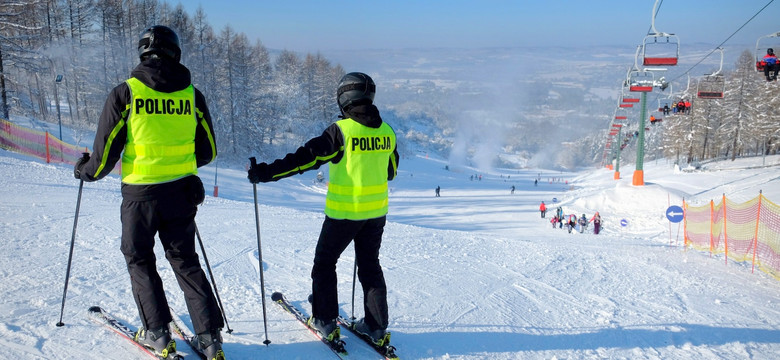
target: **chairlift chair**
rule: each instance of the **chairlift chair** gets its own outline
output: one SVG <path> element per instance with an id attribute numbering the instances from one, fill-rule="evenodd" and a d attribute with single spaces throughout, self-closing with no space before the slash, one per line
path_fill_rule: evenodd
<path id="1" fill-rule="evenodd" d="M 643 66 L 675 66 L 678 64 L 680 43 L 678 38 L 675 34 L 662 32 L 657 31 L 655 27 L 655 15 L 660 1 L 656 0 L 651 16 L 651 30 L 645 37 L 642 44 L 642 62 Z"/>
<path id="2" fill-rule="evenodd" d="M 722 48 L 717 49 L 721 53 L 720 66 L 718 70 L 711 74 L 706 74 L 697 81 L 697 97 L 701 99 L 717 99 L 724 98 L 725 86 L 725 78 L 721 72 L 723 64 L 724 52 Z"/>
<path id="3" fill-rule="evenodd" d="M 667 96 L 662 98 L 663 97 L 659 97 L 657 98 L 658 104 L 658 112 L 663 112 L 663 109 L 664 105 L 668 106 L 671 112 L 671 106 L 674 97 L 673 84 L 669 81 L 668 86 L 669 91 Z"/>
<path id="4" fill-rule="evenodd" d="M 773 48 L 777 49 L 780 48 L 780 31 L 762 36 L 757 39 L 756 44 L 755 51 L 756 71 L 763 73 L 764 71 L 765 64 L 763 60 L 763 56 L 766 55 L 766 50 L 769 48 Z M 771 46 L 769 43 L 775 44 Z"/>
<path id="5" fill-rule="evenodd" d="M 642 64 L 645 66 L 675 66 L 678 64 L 679 52 L 679 40 L 676 35 L 665 33 L 656 33 L 654 34 L 649 34 L 643 39 Z"/>
<path id="6" fill-rule="evenodd" d="M 654 75 L 652 72 L 644 70 L 635 70 L 637 69 L 629 71 L 628 81 L 629 85 L 629 91 L 634 92 L 652 92 L 655 84 L 655 80 Z"/>

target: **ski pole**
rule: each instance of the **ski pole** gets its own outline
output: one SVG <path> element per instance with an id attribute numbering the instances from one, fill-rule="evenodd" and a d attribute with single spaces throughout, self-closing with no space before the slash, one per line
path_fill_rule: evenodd
<path id="1" fill-rule="evenodd" d="M 200 234 L 196 224 L 195 225 L 195 232 L 197 236 L 204 259 L 214 290 L 224 321 L 227 328 L 227 333 L 230 334 L 234 331 L 230 328 L 225 312 L 224 307 L 219 296 L 215 280 L 210 266 Z"/>
<path id="2" fill-rule="evenodd" d="M 67 291 L 68 287 L 70 270 L 71 270 L 72 258 L 76 233 L 79 212 L 82 192 L 83 188 L 84 180 L 80 179 L 76 206 L 71 240 L 68 260 L 65 280 L 61 306 L 61 312 L 59 320 L 55 325 L 59 327 L 64 326 L 64 323 L 62 322 Z M 82 153 L 82 159 L 89 159 L 89 153 Z"/>
<path id="3" fill-rule="evenodd" d="M 355 321 L 356 317 L 354 316 L 355 302 L 355 295 L 356 275 L 357 267 L 356 258 L 353 269 L 352 294 L 352 301 L 351 320 Z"/>
<path id="4" fill-rule="evenodd" d="M 257 187 L 255 183 L 253 183 L 254 206 L 255 212 L 256 228 L 258 249 L 259 267 L 259 273 L 261 289 L 261 297 L 263 313 L 263 317 L 265 336 L 264 344 L 267 346 L 272 342 L 268 340 L 267 327 L 267 322 L 265 301 L 265 297 L 263 273 L 263 266 L 261 244 L 259 213 L 257 194 Z M 250 161 L 251 165 L 250 169 L 256 166 L 256 158 L 251 156 Z"/>

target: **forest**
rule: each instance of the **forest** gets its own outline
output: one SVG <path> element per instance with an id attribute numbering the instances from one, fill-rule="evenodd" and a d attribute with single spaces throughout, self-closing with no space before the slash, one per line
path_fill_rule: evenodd
<path id="1" fill-rule="evenodd" d="M 276 145 L 300 143 L 320 133 L 339 112 L 335 100 L 335 88 L 344 70 L 318 54 L 300 55 L 285 49 L 272 56 L 260 40 L 252 44 L 246 36 L 228 26 L 218 31 L 212 28 L 201 8 L 190 16 L 180 5 L 175 7 L 158 0 L 31 0 L 0 3 L 0 74 L 0 115 L 8 120 L 10 114 L 61 123 L 77 129 L 95 129 L 107 95 L 114 86 L 125 81 L 138 62 L 137 44 L 139 36 L 150 25 L 165 24 L 177 31 L 182 47 L 182 62 L 191 70 L 193 83 L 206 97 L 217 135 L 220 159 L 231 161 L 257 155 L 270 156 L 294 150 Z M 86 145 L 91 146 L 91 139 L 84 139 Z"/>
<path id="2" fill-rule="evenodd" d="M 205 94 L 216 130 L 220 162 L 241 163 L 250 156 L 273 158 L 292 151 L 308 139 L 319 134 L 339 113 L 335 100 L 335 87 L 345 70 L 321 54 L 300 54 L 292 51 L 267 49 L 260 40 L 251 42 L 245 34 L 229 26 L 214 30 L 201 7 L 191 15 L 182 8 L 159 0 L 28 0 L 0 3 L 0 117 L 23 116 L 85 130 L 94 130 L 108 92 L 124 80 L 138 63 L 137 40 L 142 31 L 152 24 L 164 24 L 176 30 L 182 44 L 182 62 L 191 70 L 193 84 Z M 608 130 L 578 124 L 597 118 L 611 124 L 612 102 L 584 97 L 591 78 L 583 70 L 581 78 L 565 78 L 554 87 L 539 73 L 535 79 L 515 80 L 514 94 L 508 94 L 509 110 L 499 111 L 485 99 L 496 99 L 490 87 L 462 80 L 447 88 L 433 81 L 415 83 L 398 79 L 387 86 L 381 114 L 400 134 L 399 150 L 408 157 L 419 151 L 433 151 L 445 158 L 456 152 L 473 161 L 478 156 L 495 166 L 540 166 L 572 169 L 611 161 L 616 155 L 612 149 L 622 148 L 622 162 L 632 162 L 636 155 L 636 143 L 628 136 L 607 151 L 608 144 L 617 140 L 603 136 Z M 729 70 L 722 72 L 724 98 L 720 99 L 697 99 L 696 89 L 705 76 L 677 77 L 675 90 L 655 91 L 648 96 L 647 109 L 662 121 L 647 126 L 645 156 L 648 160 L 670 158 L 682 163 L 774 153 L 780 148 L 780 83 L 767 81 L 756 70 L 752 51 L 746 50 Z M 691 114 L 664 116 L 655 110 L 664 103 L 683 99 L 693 101 Z M 623 130 L 628 134 L 637 131 L 639 112 L 633 112 Z M 502 161 L 502 152 L 524 160 Z M 479 109 L 463 109 L 464 104 L 478 103 Z M 77 139 L 82 145 L 91 146 L 91 138 Z M 482 156 L 483 143 L 493 155 Z M 587 70 L 610 68 L 597 64 Z M 545 159 L 534 163 L 534 156 Z"/>

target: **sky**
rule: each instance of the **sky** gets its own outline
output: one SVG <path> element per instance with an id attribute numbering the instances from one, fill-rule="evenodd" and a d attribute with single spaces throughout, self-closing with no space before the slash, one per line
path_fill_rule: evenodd
<path id="1" fill-rule="evenodd" d="M 496 169 L 481 173 L 482 180 L 468 180 L 478 169 L 449 166 L 445 159 L 420 155 L 401 159 L 398 176 L 390 184 L 390 211 L 379 256 L 388 285 L 391 340 L 403 360 L 626 359 L 777 359 L 780 349 L 780 281 L 759 270 L 751 271 L 751 264 L 683 247 L 681 223 L 671 224 L 665 216 L 669 204 L 682 205 L 681 198 L 698 207 L 724 195 L 737 205 L 756 198 L 761 189 L 769 202 L 780 203 L 779 155 L 705 164 L 705 171 L 679 171 L 671 161 L 651 161 L 644 165 L 645 186 L 632 186 L 631 166 L 622 167 L 622 179 L 614 180 L 612 170 L 591 167 L 574 173 L 540 169 Z M 86 309 L 98 304 L 135 329 L 140 324 L 120 246 L 120 179 L 113 175 L 96 182 L 84 183 L 75 238 L 73 228 L 78 185 L 70 164 L 48 164 L 0 148 L 0 276 L 0 358 L 34 360 L 74 359 L 115 360 L 150 359 L 132 345 L 89 319 Z M 211 197 L 215 168 L 211 165 L 198 169 L 208 191 L 195 218 L 232 334 L 222 333 L 228 359 L 337 359 L 299 323 L 269 300 L 272 291 L 279 291 L 309 315 L 310 274 L 316 241 L 322 224 L 326 185 L 315 181 L 316 170 L 257 187 L 263 261 L 259 260 L 252 188 L 243 169 L 219 168 L 219 197 Z M 540 200 L 576 215 L 600 212 L 604 227 L 599 235 L 555 229 L 539 213 Z M 191 330 L 192 324 L 180 290 L 160 245 L 156 246 L 157 264 L 171 308 Z M 340 314 L 352 315 L 351 291 L 354 251 L 350 246 L 337 263 Z M 351 359 L 382 359 L 345 330 L 341 330 Z M 62 296 L 71 240 L 74 244 L 69 284 L 63 309 Z M 198 359 L 180 339 L 177 347 L 187 360 Z M 262 267 L 266 302 L 263 309 L 259 273 Z M 75 133 L 64 127 L 63 136 L 71 142 Z M 57 124 L 35 123 L 52 131 Z M 362 306 L 357 305 L 353 314 L 362 318 Z M 362 292 L 358 290 L 354 302 L 362 304 Z M 441 197 L 434 197 L 435 186 L 441 185 Z M 532 180 L 541 174 L 542 181 L 535 187 Z M 62 313 L 63 327 L 54 326 Z"/>
<path id="2" fill-rule="evenodd" d="M 533 46 L 566 46 L 625 45 L 631 47 L 640 44 L 650 28 L 655 0 L 601 0 L 597 1 L 565 0 L 554 1 L 540 0 L 519 1 L 509 0 L 488 0 L 484 1 L 450 0 L 417 1 L 413 0 L 379 1 L 350 0 L 337 2 L 308 0 L 267 1 L 245 0 L 188 0 L 180 2 L 191 15 L 201 5 L 206 12 L 209 23 L 218 31 L 227 25 L 270 48 L 313 53 L 330 50 L 387 49 L 444 47 L 467 48 Z M 720 44 L 765 6 L 771 4 L 727 43 L 754 44 L 759 36 L 780 31 L 776 16 L 780 13 L 780 0 L 667 0 L 661 2 L 655 25 L 657 31 L 678 34 L 681 44 L 699 42 L 711 44 Z M 167 0 L 175 7 L 180 1 Z"/>

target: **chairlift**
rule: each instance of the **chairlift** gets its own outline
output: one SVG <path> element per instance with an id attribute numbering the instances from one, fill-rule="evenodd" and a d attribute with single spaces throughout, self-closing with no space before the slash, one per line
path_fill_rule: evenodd
<path id="1" fill-rule="evenodd" d="M 640 44 L 637 48 L 635 55 L 635 62 L 633 67 L 628 70 L 624 84 L 630 92 L 652 92 L 653 88 L 656 83 L 654 73 L 646 69 L 639 70 L 638 59 L 642 47 Z"/>
<path id="2" fill-rule="evenodd" d="M 701 99 L 717 99 L 724 98 L 725 86 L 725 78 L 721 72 L 723 64 L 724 52 L 720 47 L 716 50 L 720 51 L 721 56 L 719 69 L 711 74 L 706 74 L 697 81 L 697 97 Z"/>
<path id="3" fill-rule="evenodd" d="M 629 80 L 626 80 L 622 87 L 618 96 L 617 104 L 618 106 L 618 110 L 622 108 L 625 109 L 632 108 L 634 104 L 639 102 L 638 97 L 635 102 L 628 92 L 628 88 L 625 83 Z"/>
<path id="4" fill-rule="evenodd" d="M 644 70 L 638 70 L 634 69 L 634 70 L 629 71 L 628 79 L 629 89 L 630 92 L 652 92 L 655 84 L 655 80 L 654 75 L 652 72 Z"/>
<path id="5" fill-rule="evenodd" d="M 673 90 L 673 86 L 671 82 L 668 83 L 669 92 L 667 96 L 662 98 L 660 97 L 657 98 L 658 104 L 658 112 L 663 112 L 664 110 L 664 105 L 669 107 L 669 111 L 671 111 L 671 106 L 673 99 L 674 94 Z"/>
<path id="6" fill-rule="evenodd" d="M 678 63 L 680 43 L 678 38 L 675 34 L 662 32 L 657 31 L 655 27 L 655 17 L 660 0 L 656 0 L 655 4 L 652 11 L 651 24 L 651 30 L 645 37 L 642 44 L 642 62 L 643 66 L 676 66 Z"/>
<path id="7" fill-rule="evenodd" d="M 764 71 L 765 64 L 763 60 L 763 56 L 766 55 L 766 50 L 769 48 L 780 48 L 780 40 L 774 39 L 771 41 L 768 39 L 776 38 L 780 38 L 780 31 L 759 37 L 756 42 L 755 54 L 756 68 L 757 71 L 763 73 Z M 771 46 L 766 43 L 772 43 L 776 45 Z"/>

